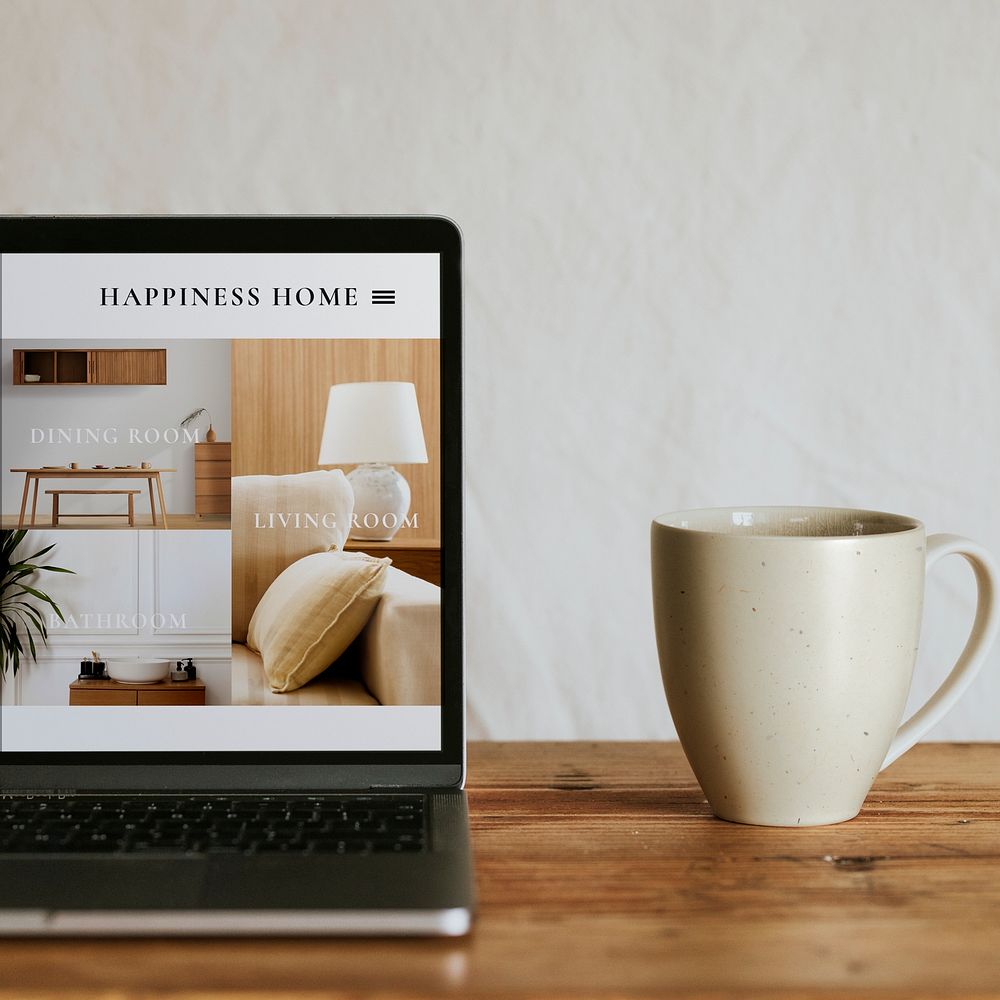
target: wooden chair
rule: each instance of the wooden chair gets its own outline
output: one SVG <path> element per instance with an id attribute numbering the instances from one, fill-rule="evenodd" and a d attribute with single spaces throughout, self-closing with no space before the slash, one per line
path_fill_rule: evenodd
<path id="1" fill-rule="evenodd" d="M 142 491 L 138 489 L 59 489 L 57 490 L 45 490 L 46 494 L 52 495 L 52 511 L 51 522 L 52 526 L 58 526 L 60 514 L 59 505 L 60 497 L 64 495 L 127 495 L 128 509 L 126 514 L 110 513 L 91 513 L 67 515 L 78 517 L 116 517 L 123 516 L 127 517 L 129 526 L 135 526 L 134 509 L 134 497 Z"/>

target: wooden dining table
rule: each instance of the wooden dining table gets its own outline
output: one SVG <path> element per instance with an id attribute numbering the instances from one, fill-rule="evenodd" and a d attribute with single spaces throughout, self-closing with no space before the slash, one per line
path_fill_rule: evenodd
<path id="1" fill-rule="evenodd" d="M 42 479 L 59 479 L 77 482 L 82 480 L 143 479 L 147 481 L 151 517 L 153 526 L 158 527 L 154 489 L 155 485 L 163 528 L 168 529 L 167 516 L 160 473 L 175 472 L 173 468 L 144 468 L 138 467 L 116 468 L 72 468 L 68 467 L 10 468 L 10 473 L 24 473 L 25 479 L 17 528 L 23 528 L 29 491 L 33 482 L 30 526 L 35 526 L 39 483 Z M 78 515 L 83 516 L 105 516 L 101 515 Z"/>
<path id="2" fill-rule="evenodd" d="M 354 939 L 259 937 L 251 940 L 216 937 L 122 939 L 0 940 L 0 1000 L 296 1000 L 327 998 L 564 998 L 727 1000 L 983 1000 L 1000 997 L 1000 744 L 921 744 L 880 774 L 858 818 L 837 826 L 789 829 L 742 826 L 714 818 L 676 742 L 471 743 L 468 788 L 479 908 L 471 935 L 461 939 Z"/>

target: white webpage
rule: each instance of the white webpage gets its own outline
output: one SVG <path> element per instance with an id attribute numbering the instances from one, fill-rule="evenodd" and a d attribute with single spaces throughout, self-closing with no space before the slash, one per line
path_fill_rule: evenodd
<path id="1" fill-rule="evenodd" d="M 440 262 L 437 254 L 4 254 L 0 260 L 2 339 L 2 522 L 5 556 L 4 603 L 17 630 L 4 636 L 0 750 L 26 752 L 189 751 L 431 751 L 441 749 L 441 551 Z"/>

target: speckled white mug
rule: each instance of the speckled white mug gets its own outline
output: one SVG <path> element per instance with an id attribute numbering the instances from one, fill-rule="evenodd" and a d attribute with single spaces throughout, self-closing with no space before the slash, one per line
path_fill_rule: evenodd
<path id="1" fill-rule="evenodd" d="M 948 533 L 925 537 L 924 525 L 909 517 L 861 510 L 801 507 L 760 507 L 685 511 L 656 517 L 651 528 L 652 581 L 657 646 L 668 704 L 685 753 L 716 816 L 727 820 L 758 825 L 801 826 L 838 823 L 856 817 L 877 773 L 907 750 L 949 711 L 979 671 L 1000 626 L 997 567 L 989 553 L 972 541 Z M 978 606 L 971 634 L 952 672 L 925 705 L 901 726 L 919 639 L 926 569 L 948 554 L 960 554 L 972 565 L 978 585 Z"/>

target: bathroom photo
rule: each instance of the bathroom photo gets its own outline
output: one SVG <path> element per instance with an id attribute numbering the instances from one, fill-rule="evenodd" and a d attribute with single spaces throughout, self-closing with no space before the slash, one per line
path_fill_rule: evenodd
<path id="1" fill-rule="evenodd" d="M 168 531 L 98 532 L 37 530 L 3 530 L 2 704 L 6 706 L 192 706 L 231 705 L 230 538 L 229 531 Z M 8 624 L 19 626 L 16 635 Z"/>

